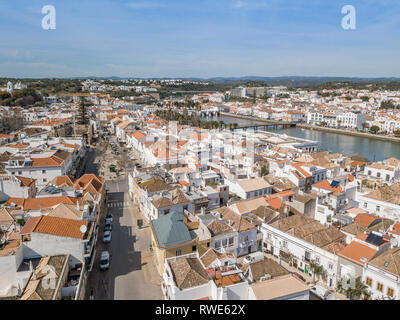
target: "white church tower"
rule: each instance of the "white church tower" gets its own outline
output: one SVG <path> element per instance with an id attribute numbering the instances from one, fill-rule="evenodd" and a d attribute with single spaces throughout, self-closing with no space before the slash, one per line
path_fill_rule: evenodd
<path id="1" fill-rule="evenodd" d="M 9 81 L 7 84 L 7 91 L 8 93 L 12 93 L 14 90 L 13 91 L 13 86 L 12 82 Z"/>

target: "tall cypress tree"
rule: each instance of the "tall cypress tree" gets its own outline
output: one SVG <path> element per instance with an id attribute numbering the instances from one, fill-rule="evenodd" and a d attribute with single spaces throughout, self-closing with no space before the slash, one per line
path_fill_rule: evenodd
<path id="1" fill-rule="evenodd" d="M 88 119 L 86 105 L 84 99 L 84 97 L 81 98 L 80 109 L 80 113 L 79 117 L 80 119 L 79 123 L 82 124 L 86 124 L 88 123 Z"/>

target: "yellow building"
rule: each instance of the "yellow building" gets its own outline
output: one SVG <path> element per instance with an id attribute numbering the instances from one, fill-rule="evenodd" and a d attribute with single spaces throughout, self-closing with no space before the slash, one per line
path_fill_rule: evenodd
<path id="1" fill-rule="evenodd" d="M 188 217 L 181 213 L 174 212 L 162 216 L 155 220 L 151 221 L 150 225 L 152 233 L 152 246 L 153 246 L 157 264 L 157 269 L 160 275 L 162 275 L 164 271 L 164 263 L 166 258 L 168 258 L 193 253 L 198 251 L 200 256 L 206 252 L 210 248 L 211 236 L 209 231 L 204 225 L 197 221 L 189 221 Z"/>

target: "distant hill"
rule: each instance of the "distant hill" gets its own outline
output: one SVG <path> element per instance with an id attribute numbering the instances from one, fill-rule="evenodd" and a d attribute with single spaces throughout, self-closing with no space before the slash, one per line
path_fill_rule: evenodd
<path id="1" fill-rule="evenodd" d="M 381 77 L 373 78 L 351 77 L 329 77 L 307 76 L 288 76 L 274 77 L 254 76 L 232 77 L 221 77 L 203 78 L 197 77 L 173 78 L 169 77 L 157 78 L 120 77 L 113 76 L 106 77 L 87 76 L 89 77 L 58 78 L 46 78 L 48 79 L 63 80 L 61 79 L 70 80 L 81 80 L 85 79 L 106 80 L 127 80 L 131 79 L 140 80 L 180 80 L 201 81 L 205 81 L 218 84 L 238 85 L 253 82 L 268 86 L 279 86 L 279 85 L 291 87 L 301 87 L 316 86 L 327 83 L 375 83 L 400 82 L 400 78 L 396 77 Z M 5 83 L 9 80 L 14 81 L 18 79 L 0 78 L 0 84 Z M 19 79 L 25 81 L 34 79 Z"/>

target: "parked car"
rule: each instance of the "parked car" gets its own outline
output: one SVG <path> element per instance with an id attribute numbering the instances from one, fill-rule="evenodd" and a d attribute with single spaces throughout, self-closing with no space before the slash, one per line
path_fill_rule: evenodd
<path id="1" fill-rule="evenodd" d="M 103 242 L 105 243 L 107 243 L 111 242 L 111 231 L 105 231 L 103 237 Z"/>
<path id="2" fill-rule="evenodd" d="M 261 252 L 254 252 L 245 257 L 243 261 L 244 264 L 248 264 L 263 260 L 264 258 L 264 254 Z"/>
<path id="3" fill-rule="evenodd" d="M 105 225 L 105 231 L 112 231 L 112 226 L 111 222 L 107 221 Z"/>
<path id="4" fill-rule="evenodd" d="M 300 274 L 296 272 L 293 272 L 292 274 L 299 278 L 301 280 L 305 282 L 306 282 L 306 279 Z"/>
<path id="5" fill-rule="evenodd" d="M 330 294 L 330 293 L 328 289 L 322 286 L 317 284 L 318 285 L 313 285 L 310 290 L 317 296 L 325 301 Z"/>
<path id="6" fill-rule="evenodd" d="M 113 221 L 113 217 L 111 213 L 108 213 L 106 217 L 105 221 L 108 222 L 112 223 Z"/>
<path id="7" fill-rule="evenodd" d="M 110 255 L 108 251 L 104 251 L 101 253 L 100 266 L 100 270 L 107 270 L 109 268 L 110 262 Z"/>

